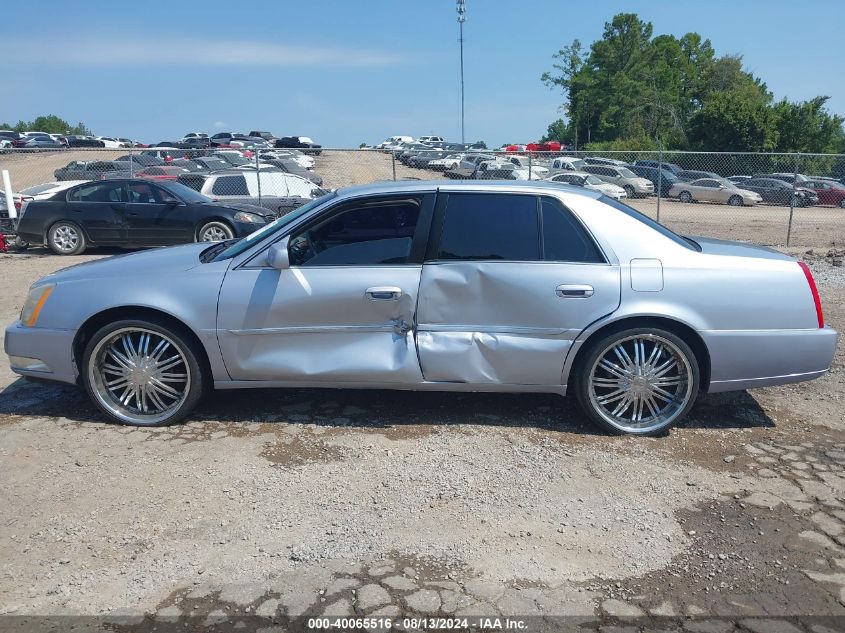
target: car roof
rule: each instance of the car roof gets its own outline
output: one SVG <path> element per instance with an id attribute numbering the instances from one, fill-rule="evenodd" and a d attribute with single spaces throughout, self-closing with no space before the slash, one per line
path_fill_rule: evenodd
<path id="1" fill-rule="evenodd" d="M 532 193 L 538 195 L 558 191 L 565 189 L 569 193 L 580 195 L 586 198 L 597 199 L 603 195 L 599 192 L 558 183 L 542 181 L 529 181 L 497 180 L 483 181 L 461 180 L 435 180 L 421 181 L 401 180 L 399 181 L 387 181 L 341 188 L 337 192 L 338 198 L 357 197 L 367 195 L 406 193 L 420 193 L 438 190 L 450 192 Z"/>

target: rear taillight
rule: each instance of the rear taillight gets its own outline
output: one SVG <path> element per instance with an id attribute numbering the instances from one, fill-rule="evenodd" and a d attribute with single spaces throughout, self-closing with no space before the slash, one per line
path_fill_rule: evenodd
<path id="1" fill-rule="evenodd" d="M 801 261 L 797 263 L 803 271 L 809 285 L 815 306 L 818 324 L 818 328 L 824 328 L 824 318 L 819 294 L 811 272 L 809 268 L 805 262 Z"/>

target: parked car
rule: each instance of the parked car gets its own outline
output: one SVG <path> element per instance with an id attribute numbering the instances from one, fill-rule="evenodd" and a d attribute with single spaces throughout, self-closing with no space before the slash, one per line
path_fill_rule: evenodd
<path id="1" fill-rule="evenodd" d="M 66 146 L 71 148 L 86 147 L 91 147 L 102 148 L 105 146 L 104 142 L 89 136 L 73 135 L 69 135 L 62 137 Z"/>
<path id="2" fill-rule="evenodd" d="M 274 159 L 291 160 L 297 163 L 301 167 L 305 169 L 313 169 L 315 162 L 313 157 L 305 155 L 301 151 L 294 149 L 281 149 L 276 148 L 268 150 L 258 150 L 259 157 L 264 157 Z"/>
<path id="3" fill-rule="evenodd" d="M 742 188 L 760 194 L 763 202 L 772 204 L 789 205 L 794 202 L 794 206 L 804 207 L 818 204 L 818 196 L 811 190 L 799 187 L 795 188 L 790 184 L 782 180 L 771 178 L 760 178 L 756 177 L 742 182 Z"/>
<path id="4" fill-rule="evenodd" d="M 292 160 L 288 159 L 276 159 L 259 156 L 259 161 L 262 165 L 265 164 L 275 167 L 284 172 L 296 175 L 311 181 L 318 186 L 322 186 L 324 179 L 312 171 L 302 168 L 299 164 Z"/>
<path id="5" fill-rule="evenodd" d="M 137 154 L 126 154 L 115 159 L 115 161 L 122 162 L 130 162 L 139 167 L 160 166 L 166 164 L 162 158 L 146 154 L 135 153 Z"/>
<path id="6" fill-rule="evenodd" d="M 657 160 L 646 159 L 642 160 L 637 160 L 632 164 L 635 166 L 648 167 L 656 169 L 661 168 L 669 171 L 677 176 L 682 169 L 679 165 Z"/>
<path id="7" fill-rule="evenodd" d="M 802 183 L 810 179 L 806 175 L 793 173 L 794 172 L 777 172 L 779 173 L 758 174 L 754 174 L 753 178 L 771 178 L 783 181 L 791 184 L 795 182 Z"/>
<path id="8" fill-rule="evenodd" d="M 304 178 L 279 171 L 267 172 L 260 172 L 260 186 L 257 172 L 230 169 L 225 171 L 206 173 L 191 173 L 180 175 L 177 181 L 217 201 L 234 201 L 255 204 L 274 211 L 280 215 L 290 212 L 322 194 L 323 190 Z"/>
<path id="9" fill-rule="evenodd" d="M 540 179 L 546 178 L 550 172 L 549 168 L 540 163 L 537 159 L 533 159 L 529 160 L 528 156 L 516 155 L 511 156 L 499 157 L 500 159 L 513 164 L 531 174 L 532 178 L 536 175 Z"/>
<path id="10" fill-rule="evenodd" d="M 431 135 L 426 135 L 424 136 L 420 136 L 416 142 L 430 145 L 434 143 L 443 143 L 443 138 L 439 136 Z"/>
<path id="11" fill-rule="evenodd" d="M 457 153 L 455 154 L 449 154 L 441 158 L 439 158 L 429 161 L 428 168 L 437 171 L 444 171 L 458 167 L 461 161 L 466 155 L 461 153 Z"/>
<path id="12" fill-rule="evenodd" d="M 545 179 L 548 181 L 571 185 L 584 188 L 592 191 L 596 191 L 614 199 L 619 199 L 627 197 L 625 190 L 618 186 L 610 183 L 605 182 L 593 175 L 585 172 L 571 171 L 563 171 Z"/>
<path id="13" fill-rule="evenodd" d="M 21 138 L 21 134 L 15 131 L 7 130 L 0 130 L 0 140 L 5 140 L 14 145 L 14 142 Z"/>
<path id="14" fill-rule="evenodd" d="M 403 142 L 408 143 L 412 143 L 416 140 L 411 136 L 399 135 L 391 136 L 375 146 L 376 149 L 387 149 L 387 146 L 394 145 Z"/>
<path id="15" fill-rule="evenodd" d="M 271 133 L 267 131 L 250 131 L 248 136 L 252 137 L 261 138 L 272 146 L 276 139 L 276 137 Z"/>
<path id="16" fill-rule="evenodd" d="M 414 168 L 427 168 L 430 161 L 445 157 L 445 152 L 438 150 L 431 150 L 417 153 L 411 156 L 410 157 L 407 162 L 408 166 Z"/>
<path id="17" fill-rule="evenodd" d="M 589 165 L 599 165 L 622 166 L 628 166 L 627 162 L 622 160 L 605 157 L 599 157 L 589 156 L 584 158 L 585 162 Z"/>
<path id="18" fill-rule="evenodd" d="M 64 167 L 54 170 L 54 176 L 58 181 L 75 180 L 98 180 L 103 178 L 106 173 L 115 172 L 125 172 L 127 176 L 130 169 L 130 164 L 126 162 L 114 161 L 71 161 Z"/>
<path id="19" fill-rule="evenodd" d="M 721 392 L 807 381 L 826 374 L 837 349 L 837 332 L 825 326 L 818 292 L 807 264 L 767 248 L 727 241 L 683 238 L 624 204 L 592 192 L 546 183 L 443 183 L 399 181 L 346 189 L 319 199 L 239 241 L 159 249 L 81 264 L 50 275 L 32 284 L 20 319 L 6 328 L 5 347 L 15 374 L 82 385 L 105 420 L 148 427 L 184 420 L 210 388 L 263 387 L 338 387 L 420 390 L 536 392 L 575 396 L 589 420 L 612 433 L 659 435 L 683 418 L 702 392 Z"/>
<path id="20" fill-rule="evenodd" d="M 617 185 L 623 188 L 629 198 L 636 197 L 642 197 L 654 194 L 654 186 L 650 180 L 638 176 L 625 166 L 589 164 L 583 167 L 583 171 L 594 175 L 606 182 Z"/>
<path id="21" fill-rule="evenodd" d="M 218 132 L 210 137 L 211 143 L 214 146 L 224 145 L 228 145 L 235 135 L 235 133 L 229 132 Z"/>
<path id="22" fill-rule="evenodd" d="M 813 179 L 801 182 L 801 187 L 814 191 L 818 199 L 818 204 L 837 206 L 845 209 L 845 185 L 833 180 Z"/>
<path id="23" fill-rule="evenodd" d="M 676 175 L 681 181 L 692 182 L 692 181 L 706 178 L 715 179 L 719 179 L 722 177 L 713 172 L 696 170 L 680 170 Z"/>
<path id="24" fill-rule="evenodd" d="M 198 139 L 205 138 L 205 139 L 209 138 L 207 133 L 199 132 L 188 132 L 183 136 L 182 141 L 186 141 L 190 139 Z"/>
<path id="25" fill-rule="evenodd" d="M 274 144 L 274 147 L 281 148 L 290 148 L 301 149 L 307 153 L 318 155 L 321 153 L 322 146 L 314 142 L 310 137 L 302 136 L 288 136 L 277 139 Z"/>
<path id="26" fill-rule="evenodd" d="M 655 192 L 660 188 L 660 197 L 667 197 L 672 186 L 680 180 L 678 176 L 672 171 L 665 168 L 661 170 L 655 167 L 639 164 L 632 164 L 629 168 L 633 173 L 652 182 Z"/>
<path id="27" fill-rule="evenodd" d="M 264 209 L 252 205 L 216 204 L 206 197 L 178 183 L 137 179 L 118 179 L 84 184 L 56 193 L 50 198 L 29 202 L 18 223 L 18 236 L 31 243 L 45 243 L 57 255 L 78 255 L 91 246 L 107 245 L 134 246 L 158 246 L 198 241 L 205 242 L 244 237 L 276 217 Z"/>
<path id="28" fill-rule="evenodd" d="M 168 165 L 144 167 L 133 174 L 139 178 L 155 180 L 170 180 L 175 181 L 180 174 L 188 173 L 188 169 L 172 163 Z"/>
<path id="29" fill-rule="evenodd" d="M 556 157 L 550 162 L 549 169 L 549 173 L 552 174 L 558 173 L 564 171 L 580 171 L 588 164 L 581 158 L 566 156 L 562 156 L 560 157 Z"/>
<path id="30" fill-rule="evenodd" d="M 726 203 L 732 206 L 753 206 L 763 201 L 760 194 L 753 191 L 740 188 L 729 180 L 725 179 L 702 178 L 691 182 L 678 181 L 672 185 L 668 192 L 669 197 L 676 197 L 682 202 L 688 203 L 694 201 L 707 202 Z"/>
<path id="31" fill-rule="evenodd" d="M 107 149 L 116 149 L 125 147 L 127 146 L 116 138 L 112 137 L 99 136 L 95 138 L 104 144 L 103 146 Z"/>
<path id="32" fill-rule="evenodd" d="M 64 146 L 60 142 L 47 135 L 23 135 L 19 140 L 13 141 L 13 145 L 18 148 L 35 149 L 60 149 Z"/>

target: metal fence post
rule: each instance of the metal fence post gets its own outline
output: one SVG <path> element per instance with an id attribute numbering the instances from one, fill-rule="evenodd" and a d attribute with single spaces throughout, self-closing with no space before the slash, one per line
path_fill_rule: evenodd
<path id="1" fill-rule="evenodd" d="M 656 220 L 659 224 L 660 220 L 661 201 L 662 193 L 662 148 L 660 148 L 658 158 L 658 167 L 657 190 Z"/>
<path id="2" fill-rule="evenodd" d="M 258 148 L 254 147 L 254 153 L 256 174 L 257 184 L 258 202 L 260 206 L 262 199 L 261 184 L 261 175 L 259 163 L 259 157 Z"/>
<path id="3" fill-rule="evenodd" d="M 798 167 L 799 154 L 794 154 L 794 164 L 792 190 L 793 190 L 790 202 L 790 208 L 788 222 L 786 242 L 786 246 L 790 245 L 792 226 L 793 222 L 794 208 L 796 197 L 796 191 Z"/>
<path id="4" fill-rule="evenodd" d="M 395 181 L 397 180 L 396 171 L 396 160 L 395 151 L 391 149 L 392 171 L 393 180 Z"/>
<path id="5" fill-rule="evenodd" d="M 528 176 L 528 180 L 532 180 L 532 169 L 533 163 L 532 158 L 532 154 L 530 151 L 528 154 L 528 169 L 529 173 Z"/>

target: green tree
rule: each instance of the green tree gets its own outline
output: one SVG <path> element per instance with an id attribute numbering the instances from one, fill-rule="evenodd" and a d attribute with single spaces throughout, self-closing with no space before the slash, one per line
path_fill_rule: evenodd
<path id="1" fill-rule="evenodd" d="M 702 108 L 692 115 L 689 121 L 687 133 L 691 149 L 710 150 L 744 152 L 774 151 L 778 146 L 779 136 L 776 117 L 766 104 L 748 99 L 742 91 L 714 92 Z"/>
<path id="2" fill-rule="evenodd" d="M 13 127 L 7 123 L 0 124 L 3 129 L 10 129 L 18 132 L 35 131 L 40 131 L 53 134 L 94 135 L 93 133 L 87 126 L 80 122 L 75 125 L 72 125 L 54 114 L 37 116 L 34 120 L 30 121 L 19 120 Z"/>

